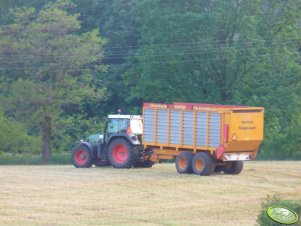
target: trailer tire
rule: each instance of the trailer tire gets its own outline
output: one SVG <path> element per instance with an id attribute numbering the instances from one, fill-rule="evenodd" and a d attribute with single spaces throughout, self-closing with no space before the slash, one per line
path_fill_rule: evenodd
<path id="1" fill-rule="evenodd" d="M 193 154 L 190 152 L 186 152 L 184 151 L 177 155 L 175 162 L 175 165 L 178 172 L 179 173 L 181 174 L 186 173 L 192 173 L 192 164 Z"/>
<path id="2" fill-rule="evenodd" d="M 216 165 L 214 169 L 215 174 L 216 173 L 219 173 L 223 171 L 224 167 L 220 165 Z"/>
<path id="3" fill-rule="evenodd" d="M 88 147 L 84 145 L 79 145 L 73 150 L 72 155 L 72 163 L 75 167 L 80 168 L 87 168 L 91 167 L 93 163 L 93 159 L 90 151 Z"/>
<path id="4" fill-rule="evenodd" d="M 224 167 L 223 165 L 223 170 L 225 174 L 234 174 L 234 175 L 238 174 L 242 171 L 243 167 L 243 161 L 229 161 L 231 162 L 226 162 Z"/>
<path id="5" fill-rule="evenodd" d="M 133 145 L 132 145 L 126 140 L 122 138 L 117 138 L 112 141 L 110 145 L 109 144 L 108 155 L 109 161 L 114 168 L 131 168 L 137 162 L 138 158 L 137 154 Z"/>
<path id="6" fill-rule="evenodd" d="M 203 176 L 207 176 L 213 173 L 215 167 L 215 163 L 213 158 L 208 154 L 203 152 L 196 153 L 192 160 L 192 168 L 194 173 Z"/>

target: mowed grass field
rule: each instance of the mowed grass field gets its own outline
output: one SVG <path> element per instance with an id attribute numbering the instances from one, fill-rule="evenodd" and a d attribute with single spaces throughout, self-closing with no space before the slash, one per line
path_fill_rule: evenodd
<path id="1" fill-rule="evenodd" d="M 158 164 L 150 169 L 124 169 L 102 168 L 77 169 L 72 166 L 0 166 L 0 225 L 256 225 L 256 219 L 261 207 L 262 201 L 269 195 L 279 194 L 281 198 L 295 200 L 301 199 L 301 162 L 247 162 L 242 173 L 236 176 L 220 174 L 204 177 L 193 175 L 181 175 L 177 173 L 173 164 Z"/>

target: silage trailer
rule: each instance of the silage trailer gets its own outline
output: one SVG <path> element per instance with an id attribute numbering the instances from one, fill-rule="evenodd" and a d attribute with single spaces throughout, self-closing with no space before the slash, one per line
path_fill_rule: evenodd
<path id="1" fill-rule="evenodd" d="M 225 105 L 221 105 L 190 103 L 158 104 L 154 103 L 145 103 L 143 107 L 143 144 L 145 149 L 150 149 L 154 151 L 151 157 L 152 161 L 157 162 L 163 159 L 176 159 L 176 167 L 179 173 L 188 173 L 192 172 L 203 175 L 208 175 L 214 172 L 224 171 L 225 173 L 238 174 L 242 169 L 243 165 L 243 161 L 256 159 L 256 156 L 263 138 L 264 109 L 260 107 L 252 107 Z"/>
<path id="2" fill-rule="evenodd" d="M 162 160 L 175 159 L 176 170 L 180 173 L 193 173 L 201 175 L 209 175 L 215 172 L 223 172 L 227 174 L 239 174 L 243 167 L 243 161 L 255 160 L 261 143 L 263 139 L 264 108 L 258 107 L 189 103 L 176 102 L 172 104 L 152 103 L 144 103 L 142 118 L 135 116 L 111 115 L 106 125 L 104 134 L 94 141 L 88 140 L 83 142 L 72 152 L 72 160 L 74 165 L 78 167 L 89 167 L 94 163 L 99 166 L 102 165 L 111 165 L 116 168 L 143 167 L 150 167 L 155 163 L 161 162 Z M 113 129 L 109 134 L 110 126 L 114 120 L 116 129 Z M 135 119 L 135 123 L 131 122 Z"/>

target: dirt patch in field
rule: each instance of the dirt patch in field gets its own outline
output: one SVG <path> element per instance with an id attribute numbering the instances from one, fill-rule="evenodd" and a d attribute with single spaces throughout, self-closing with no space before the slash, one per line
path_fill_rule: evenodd
<path id="1" fill-rule="evenodd" d="M 261 202 L 269 195 L 279 194 L 282 198 L 294 200 L 301 199 L 301 162 L 247 162 L 242 173 L 236 176 L 220 174 L 216 174 L 208 177 L 202 177 L 195 175 L 181 175 L 177 173 L 173 164 L 159 164 L 150 169 L 123 169 L 101 168 L 77 169 L 71 166 L 0 166 L 0 225 L 256 225 L 256 219 L 260 209 Z"/>

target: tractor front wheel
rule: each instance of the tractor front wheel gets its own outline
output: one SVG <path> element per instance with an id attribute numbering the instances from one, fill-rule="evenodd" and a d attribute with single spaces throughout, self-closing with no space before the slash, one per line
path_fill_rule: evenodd
<path id="1" fill-rule="evenodd" d="M 108 154 L 109 160 L 111 164 L 114 168 L 130 168 L 137 162 L 138 158 L 137 154 L 133 146 L 126 140 L 122 138 L 115 138 L 117 139 L 113 140 L 109 147 Z"/>
<path id="2" fill-rule="evenodd" d="M 93 163 L 93 159 L 90 151 L 89 148 L 83 145 L 78 145 L 80 146 L 76 147 L 72 153 L 72 162 L 75 167 L 80 168 L 86 168 L 91 167 Z"/>

